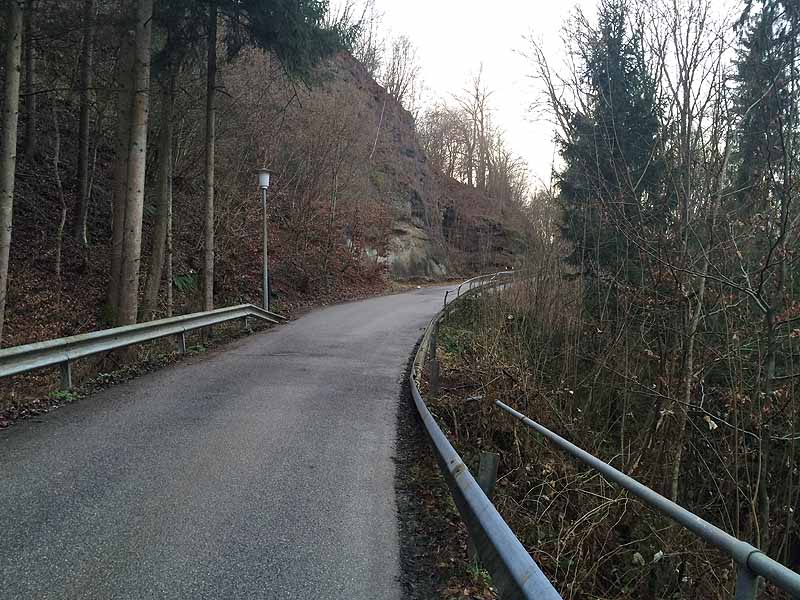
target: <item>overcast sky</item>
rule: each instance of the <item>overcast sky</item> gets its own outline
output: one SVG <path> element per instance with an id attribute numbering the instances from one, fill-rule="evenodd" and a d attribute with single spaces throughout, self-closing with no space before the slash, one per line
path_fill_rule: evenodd
<path id="1" fill-rule="evenodd" d="M 427 92 L 426 102 L 460 93 L 483 62 L 483 78 L 488 89 L 493 91 L 492 102 L 494 123 L 505 131 L 508 145 L 529 162 L 532 177 L 548 181 L 553 157 L 552 127 L 541 119 L 534 121 L 528 110 L 538 93 L 529 77 L 532 68 L 519 53 L 526 51 L 525 37 L 531 35 L 543 42 L 548 56 L 559 57 L 561 25 L 577 4 L 590 14 L 594 11 L 595 0 L 450 0 L 376 0 L 377 9 L 383 13 L 383 34 L 406 34 L 416 46 Z"/>

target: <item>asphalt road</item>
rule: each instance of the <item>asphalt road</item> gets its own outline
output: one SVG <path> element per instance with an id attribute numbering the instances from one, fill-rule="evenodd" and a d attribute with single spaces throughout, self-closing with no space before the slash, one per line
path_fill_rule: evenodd
<path id="1" fill-rule="evenodd" d="M 296 321 L 244 339 L 208 356 L 201 356 L 114 387 L 37 420 L 21 423 L 0 433 L 0 599 L 236 599 L 240 598 L 345 599 L 399 599 L 401 592 L 393 455 L 400 383 L 407 360 L 425 324 L 441 305 L 445 288 L 426 288 L 414 292 L 340 305 L 313 312 Z"/>

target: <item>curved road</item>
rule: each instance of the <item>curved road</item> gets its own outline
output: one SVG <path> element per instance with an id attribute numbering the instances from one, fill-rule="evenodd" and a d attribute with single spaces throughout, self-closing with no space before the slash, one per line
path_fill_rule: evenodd
<path id="1" fill-rule="evenodd" d="M 289 324 L 243 339 L 223 349 L 108 389 L 87 400 L 62 408 L 37 422 L 27 421 L 0 433 L 0 599 L 240 599 L 399 599 L 401 595 L 393 453 L 400 382 L 411 351 L 428 319 L 440 308 L 445 288 L 428 288 L 409 293 L 344 304 L 313 312 Z"/>

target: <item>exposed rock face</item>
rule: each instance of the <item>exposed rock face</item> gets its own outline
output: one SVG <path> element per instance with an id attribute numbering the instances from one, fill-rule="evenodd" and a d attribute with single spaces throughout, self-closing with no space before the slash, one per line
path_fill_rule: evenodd
<path id="1" fill-rule="evenodd" d="M 444 277 L 449 271 L 446 251 L 442 243 L 437 241 L 432 224 L 429 196 L 432 176 L 425 156 L 417 140 L 413 117 L 378 84 L 372 79 L 362 65 L 347 55 L 342 55 L 337 60 L 336 78 L 351 86 L 364 96 L 367 109 L 363 117 L 372 123 L 374 132 L 373 147 L 371 154 L 372 166 L 370 181 L 373 194 L 384 199 L 392 212 L 391 237 L 387 240 L 381 240 L 380 249 L 372 249 L 371 254 L 378 254 L 378 259 L 388 264 L 391 274 L 397 278 L 422 277 Z"/>
<path id="2" fill-rule="evenodd" d="M 426 230 L 410 221 L 398 221 L 394 223 L 393 236 L 389 242 L 389 253 L 387 258 L 392 273 L 396 278 L 427 277 L 438 278 L 449 274 L 443 257 L 438 257 L 433 243 L 430 236 Z"/>
<path id="3" fill-rule="evenodd" d="M 375 132 L 371 154 L 371 192 L 385 200 L 392 210 L 391 237 L 367 252 L 386 263 L 395 278 L 423 277 L 438 278 L 448 275 L 508 267 L 514 261 L 514 256 L 524 250 L 524 236 L 508 228 L 506 215 L 485 196 L 472 188 L 433 172 L 417 139 L 413 116 L 391 97 L 369 75 L 362 65 L 347 55 L 340 55 L 336 61 L 334 75 L 338 83 L 350 86 L 364 97 L 364 119 L 371 123 Z"/>

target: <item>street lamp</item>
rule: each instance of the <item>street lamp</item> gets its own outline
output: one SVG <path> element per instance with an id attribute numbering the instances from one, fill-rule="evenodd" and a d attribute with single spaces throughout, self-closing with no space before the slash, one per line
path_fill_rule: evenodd
<path id="1" fill-rule="evenodd" d="M 262 288 L 263 298 L 263 307 L 268 311 L 270 307 L 269 286 L 268 257 L 268 224 L 267 201 L 267 192 L 270 182 L 270 172 L 267 168 L 257 169 L 259 187 L 261 192 L 262 205 L 263 211 L 262 219 L 263 237 L 263 284 Z"/>

